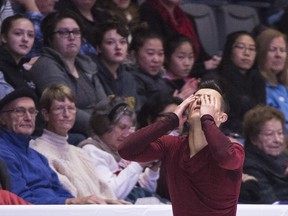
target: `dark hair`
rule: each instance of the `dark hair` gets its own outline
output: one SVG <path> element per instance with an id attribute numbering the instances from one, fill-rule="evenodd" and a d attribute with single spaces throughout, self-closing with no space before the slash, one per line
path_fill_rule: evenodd
<path id="1" fill-rule="evenodd" d="M 97 135 L 102 135 L 105 133 L 112 131 L 116 124 L 121 120 L 123 116 L 130 116 L 134 125 L 136 122 L 136 115 L 133 109 L 129 107 L 130 106 L 126 103 L 126 99 L 122 97 L 114 96 L 113 97 L 109 97 L 99 102 L 95 107 L 91 116 L 90 121 L 90 126 L 92 130 L 92 134 L 93 133 Z"/>
<path id="2" fill-rule="evenodd" d="M 83 29 L 82 22 L 78 15 L 74 12 L 70 10 L 63 10 L 60 12 L 53 12 L 49 14 L 42 20 L 41 25 L 41 31 L 43 35 L 43 40 L 44 46 L 50 46 L 54 33 L 56 27 L 58 23 L 62 20 L 66 18 L 70 18 L 74 20 L 77 24 L 78 25 L 81 32 L 82 33 L 83 33 Z"/>
<path id="3" fill-rule="evenodd" d="M 10 16 L 4 19 L 1 25 L 1 35 L 7 35 L 7 34 L 11 28 L 12 25 L 14 21 L 18 20 L 19 19 L 25 19 L 31 22 L 32 26 L 33 25 L 32 21 L 25 16 L 21 14 L 16 14 L 11 16 Z"/>
<path id="4" fill-rule="evenodd" d="M 174 104 L 178 105 L 182 103 L 182 99 L 173 96 L 169 94 L 163 93 L 156 93 L 149 97 L 149 98 L 141 108 L 141 109 L 137 115 L 137 120 L 138 126 L 136 127 L 140 128 L 144 127 L 156 121 L 156 120 L 159 116 L 160 113 L 169 105 Z"/>
<path id="5" fill-rule="evenodd" d="M 114 0 L 97 0 L 95 4 L 96 7 L 110 12 L 111 15 L 116 18 L 122 22 L 126 25 L 128 25 L 128 23 L 125 12 L 121 9 L 119 8 L 117 4 L 112 1 Z M 128 5 L 128 8 L 131 8 L 131 2 L 129 7 Z"/>
<path id="6" fill-rule="evenodd" d="M 139 22 L 139 6 L 137 3 L 130 1 L 129 7 L 124 10 L 118 7 L 118 5 L 112 0 L 97 0 L 95 4 L 98 8 L 105 10 L 110 12 L 112 16 L 115 16 L 123 22 L 130 26 L 132 26 L 135 22 L 135 24 Z M 132 16 L 132 20 L 128 20 L 126 16 L 126 12 L 127 12 Z"/>
<path id="7" fill-rule="evenodd" d="M 191 46 L 193 50 L 193 44 L 191 39 L 185 36 L 180 36 L 173 38 L 165 43 L 165 60 L 164 64 L 167 68 L 167 64 L 168 66 L 172 55 L 178 47 L 182 45 L 183 43 L 188 42 Z"/>
<path id="8" fill-rule="evenodd" d="M 113 30 L 115 29 L 118 34 L 127 39 L 130 33 L 128 27 L 122 22 L 118 20 L 114 19 L 111 18 L 111 19 L 98 25 L 94 33 L 95 37 L 94 38 L 94 46 L 98 46 L 102 43 L 104 36 L 107 31 Z"/>
<path id="9" fill-rule="evenodd" d="M 95 6 L 99 6 L 98 7 L 110 10 L 115 10 L 119 7 L 118 6 L 117 4 L 112 1 L 114 0 L 97 0 L 95 4 L 97 5 Z"/>
<path id="10" fill-rule="evenodd" d="M 138 52 L 140 48 L 144 46 L 145 42 L 150 39 L 158 39 L 163 43 L 163 47 L 164 45 L 163 39 L 160 35 L 156 34 L 149 30 L 148 26 L 146 23 L 142 23 L 142 24 L 136 27 L 132 30 L 132 40 L 129 47 L 129 51 L 133 51 Z"/>
<path id="11" fill-rule="evenodd" d="M 255 43 L 256 46 L 256 44 L 254 36 L 250 33 L 246 31 L 237 31 L 229 34 L 226 38 L 226 39 L 223 52 L 222 59 L 218 67 L 219 74 L 227 77 L 228 76 L 230 75 L 232 68 L 235 68 L 234 64 L 231 59 L 233 47 L 237 39 L 241 36 L 245 35 L 251 37 Z M 253 66 L 252 67 L 253 69 Z"/>
<path id="12" fill-rule="evenodd" d="M 212 89 L 216 91 L 220 94 L 222 98 L 221 99 L 221 108 L 223 112 L 228 113 L 230 108 L 229 109 L 229 105 L 226 99 L 226 95 L 225 95 L 220 87 L 217 83 L 216 81 L 212 80 L 207 80 L 202 82 L 201 82 L 198 87 L 198 88 L 197 92 L 198 91 L 201 89 L 206 89 L 204 88 Z"/>

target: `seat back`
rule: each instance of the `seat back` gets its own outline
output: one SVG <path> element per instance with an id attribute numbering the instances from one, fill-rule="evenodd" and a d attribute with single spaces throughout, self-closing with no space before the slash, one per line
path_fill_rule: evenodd
<path id="1" fill-rule="evenodd" d="M 6 166 L 5 162 L 1 160 L 0 161 L 0 185 L 2 188 L 2 189 L 6 190 L 10 190 L 10 180 Z"/>
<path id="2" fill-rule="evenodd" d="M 199 38 L 205 50 L 208 54 L 213 55 L 218 54 L 219 50 L 219 46 L 218 29 L 215 16 L 213 9 L 209 6 L 204 4 L 192 3 L 186 3 L 180 5 L 181 9 L 189 15 L 192 16 L 195 22 Z"/>
<path id="3" fill-rule="evenodd" d="M 251 7 L 247 6 L 233 4 L 229 4 L 227 5 L 223 5 L 217 8 L 216 17 L 217 15 L 217 21 L 218 25 L 221 30 L 219 36 L 220 42 L 219 40 L 220 47 L 224 48 L 223 47 L 224 43 L 225 43 L 226 37 L 228 34 L 236 31 L 245 30 L 249 32 L 252 32 L 254 28 L 260 24 L 258 13 L 256 9 Z"/>

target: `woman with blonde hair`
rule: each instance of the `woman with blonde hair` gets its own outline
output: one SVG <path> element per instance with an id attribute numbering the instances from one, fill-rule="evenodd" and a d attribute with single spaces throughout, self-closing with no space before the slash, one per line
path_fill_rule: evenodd
<path id="1" fill-rule="evenodd" d="M 256 45 L 258 53 L 257 60 L 259 69 L 266 81 L 266 102 L 267 104 L 276 108 L 283 112 L 285 116 L 285 122 L 286 130 L 288 127 L 288 89 L 287 91 L 288 83 L 288 69 L 287 46 L 287 39 L 286 35 L 277 30 L 269 28 L 261 32 L 258 36 L 256 40 Z"/>

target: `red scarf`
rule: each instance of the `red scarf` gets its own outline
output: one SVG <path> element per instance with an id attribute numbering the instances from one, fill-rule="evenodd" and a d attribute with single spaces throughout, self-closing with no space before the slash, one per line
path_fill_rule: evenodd
<path id="1" fill-rule="evenodd" d="M 176 22 L 176 24 L 173 20 L 170 14 L 166 8 L 165 8 L 161 2 L 161 0 L 146 0 L 147 4 L 149 4 L 149 5 L 160 13 L 165 22 L 169 23 L 169 24 L 176 32 L 189 38 L 192 40 L 195 59 L 196 60 L 198 59 L 200 50 L 200 44 L 199 39 L 192 22 L 191 21 L 185 12 L 178 6 L 177 5 L 174 9 L 174 15 Z"/>

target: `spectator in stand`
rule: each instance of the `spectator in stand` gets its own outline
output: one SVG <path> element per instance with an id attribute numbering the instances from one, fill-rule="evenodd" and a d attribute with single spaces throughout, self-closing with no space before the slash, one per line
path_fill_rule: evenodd
<path id="1" fill-rule="evenodd" d="M 200 77 L 204 75 L 206 71 L 216 69 L 222 57 L 216 56 L 211 57 L 207 54 L 202 46 L 196 30 L 195 25 L 193 19 L 188 16 L 179 6 L 181 0 L 146 0 L 140 7 L 139 11 L 140 15 L 140 20 L 148 23 L 151 31 L 158 34 L 169 41 L 179 35 L 183 35 L 188 37 L 192 40 L 194 52 L 195 64 L 192 71 L 191 70 L 190 76 L 195 77 Z"/>
<path id="2" fill-rule="evenodd" d="M 75 121 L 76 108 L 75 103 L 75 96 L 71 90 L 67 86 L 56 84 L 45 89 L 40 99 L 41 111 L 44 117 L 46 124 L 46 128 L 41 136 L 34 141 L 30 143 L 30 147 L 42 154 L 47 158 L 50 166 L 57 174 L 60 182 L 63 187 L 70 192 L 73 196 L 78 197 L 89 196 L 93 195 L 97 197 L 99 204 L 126 203 L 124 202 L 115 200 L 115 195 L 111 187 L 105 181 L 101 179 L 99 174 L 101 170 L 95 169 L 89 157 L 84 150 L 69 144 L 67 141 L 68 132 L 72 127 Z"/>
<path id="3" fill-rule="evenodd" d="M 146 27 L 142 25 L 134 29 L 132 36 L 132 40 L 129 48 L 131 57 L 132 55 L 135 60 L 135 63 L 133 71 L 133 74 L 136 80 L 137 88 L 137 106 L 136 111 L 137 113 L 149 97 L 158 92 L 169 92 L 170 88 L 166 82 L 163 78 L 164 49 L 163 40 L 160 36 L 150 32 L 150 30 Z M 173 92 L 170 93 L 173 94 Z"/>
<path id="4" fill-rule="evenodd" d="M 28 88 L 21 89 L 19 88 L 5 96 L 0 102 L 0 160 L 2 160 L 6 163 L 11 181 L 11 191 L 25 200 L 33 204 L 90 204 L 98 202 L 98 198 L 93 196 L 75 198 L 67 191 L 62 187 L 56 174 L 49 166 L 47 159 L 43 156 L 29 147 L 30 135 L 33 133 L 35 125 L 35 119 L 38 112 L 35 106 L 37 102 L 37 98 L 34 92 Z"/>
<path id="5" fill-rule="evenodd" d="M 3 160 L 0 160 L 0 205 L 23 205 L 30 204 L 21 198 L 10 192 L 9 193 L 10 187 L 10 180 L 9 178 L 7 169 L 5 164 Z"/>
<path id="6" fill-rule="evenodd" d="M 224 47 L 222 59 L 216 73 L 212 73 L 212 78 L 214 74 L 214 79 L 218 80 L 222 88 L 226 95 L 230 107 L 229 118 L 221 127 L 226 134 L 235 138 L 239 138 L 243 139 L 242 128 L 242 123 L 244 115 L 248 110 L 259 104 L 265 104 L 265 81 L 256 66 L 255 62 L 257 54 L 256 47 L 256 43 L 253 36 L 249 33 L 245 31 L 237 31 L 228 35 Z"/>
<path id="7" fill-rule="evenodd" d="M 267 104 L 276 108 L 283 112 L 285 116 L 285 127 L 287 133 L 288 127 L 288 71 L 287 40 L 287 36 L 284 34 L 274 29 L 269 28 L 264 30 L 257 36 L 256 43 L 258 54 L 257 61 L 259 69 L 266 81 L 266 102 Z"/>
<path id="8" fill-rule="evenodd" d="M 275 108 L 274 107 L 262 105 L 263 106 L 258 106 L 248 111 L 245 115 L 243 123 L 243 128 L 245 136 L 245 153 L 244 172 L 255 177 L 258 181 L 259 187 L 260 199 L 258 203 L 265 204 L 271 204 L 277 202 L 288 202 L 288 175 L 287 171 L 288 167 L 288 155 L 286 149 L 284 130 L 285 130 L 285 119 L 283 113 Z"/>
<path id="9" fill-rule="evenodd" d="M 132 108 L 131 109 L 122 97 L 112 97 L 99 103 L 95 108 L 90 120 L 90 124 L 93 136 L 83 141 L 78 145 L 83 148 L 89 155 L 94 164 L 96 170 L 98 170 L 101 176 L 113 189 L 118 199 L 125 199 L 134 203 L 138 198 L 155 196 L 157 184 L 157 180 L 159 176 L 159 167 L 160 163 L 149 162 L 147 163 L 140 163 L 127 161 L 122 159 L 117 152 L 117 148 L 125 138 L 135 130 L 136 119 L 136 115 Z"/>
<path id="10" fill-rule="evenodd" d="M 199 80 L 193 77 L 189 77 L 189 74 L 194 64 L 194 57 L 193 46 L 192 42 L 189 38 L 184 36 L 181 36 L 174 39 L 169 40 L 165 48 L 165 61 L 164 65 L 166 70 L 166 72 L 163 77 L 167 82 L 171 88 L 171 92 L 174 92 L 174 96 L 176 96 L 184 100 L 196 91 L 198 87 Z"/>
<path id="11" fill-rule="evenodd" d="M 81 54 L 84 54 L 93 56 L 97 55 L 97 51 L 93 45 L 95 43 L 94 38 L 94 33 L 97 28 L 98 25 L 103 22 L 112 17 L 112 15 L 110 11 L 104 10 L 100 8 L 98 8 L 96 4 L 97 0 L 91 0 L 87 1 L 81 0 L 59 0 L 59 1 L 56 7 L 60 11 L 69 9 L 70 10 L 74 11 L 79 17 L 81 21 L 83 26 L 82 39 L 82 45 L 80 51 Z"/>
<path id="12" fill-rule="evenodd" d="M 0 64 L 0 99 L 15 89 L 22 87 L 29 87 L 35 90 L 35 85 L 32 80 L 30 74 L 25 70 L 24 65 L 27 61 L 25 57 L 31 49 L 34 41 L 34 34 L 35 36 L 33 25 L 29 19 L 22 15 L 14 15 L 6 18 L 3 22 L 1 28 Z"/>
<path id="13" fill-rule="evenodd" d="M 137 94 L 135 80 L 133 76 L 129 71 L 127 66 L 123 63 L 127 56 L 128 46 L 128 38 L 129 32 L 127 28 L 124 23 L 119 21 L 113 20 L 108 20 L 97 27 L 97 31 L 95 33 L 95 45 L 99 54 L 95 60 L 97 64 L 98 68 L 98 76 L 104 88 L 106 95 L 114 95 L 118 96 L 127 97 L 130 102 L 128 103 L 133 105 L 133 107 L 137 106 Z"/>
<path id="14" fill-rule="evenodd" d="M 55 4 L 59 0 L 13 0 L 14 4 L 19 4 L 19 5 L 24 7 L 25 13 L 25 14 L 33 23 L 35 31 L 35 40 L 32 49 L 28 55 L 30 57 L 35 57 L 40 55 L 43 47 L 43 36 L 41 32 L 40 27 L 42 21 L 44 17 L 55 10 L 54 8 Z"/>
<path id="15" fill-rule="evenodd" d="M 36 83 L 37 91 L 41 94 L 45 88 L 52 84 L 57 83 L 66 85 L 73 91 L 76 96 L 77 101 L 76 106 L 77 107 L 76 120 L 75 124 L 71 132 L 86 135 L 86 131 L 92 110 L 95 104 L 106 97 L 104 90 L 96 74 L 97 72 L 97 65 L 87 56 L 79 55 L 79 53 L 82 37 L 82 29 L 81 22 L 73 11 L 63 11 L 61 12 L 53 12 L 46 16 L 41 25 L 41 29 L 43 33 L 45 49 L 43 49 L 43 53 L 31 68 L 31 72 L 34 82 Z M 85 139 L 82 136 L 78 139 Z"/>

